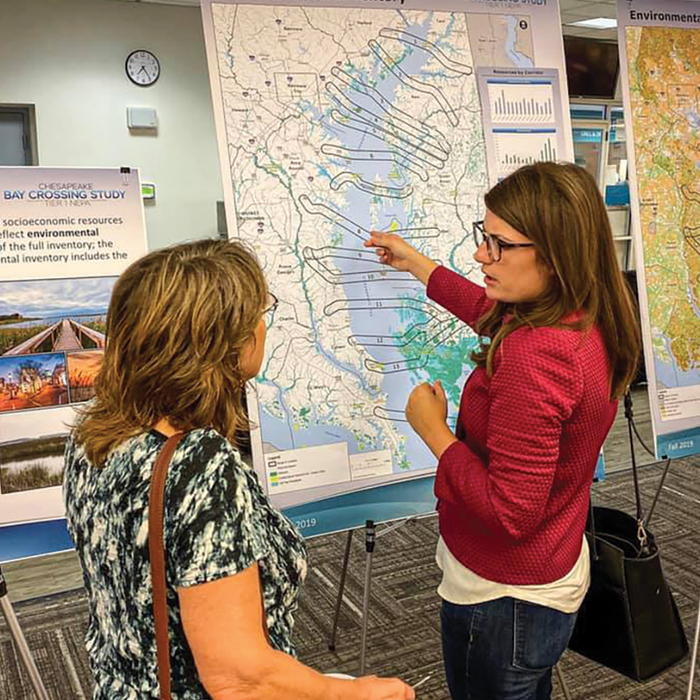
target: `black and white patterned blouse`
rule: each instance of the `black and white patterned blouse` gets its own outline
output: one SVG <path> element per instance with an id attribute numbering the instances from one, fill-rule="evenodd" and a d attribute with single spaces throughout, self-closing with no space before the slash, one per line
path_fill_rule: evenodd
<path id="1" fill-rule="evenodd" d="M 172 696 L 178 700 L 199 700 L 209 697 L 200 682 L 184 633 L 175 589 L 235 575 L 258 561 L 271 646 L 294 655 L 291 638 L 297 595 L 306 572 L 305 544 L 293 524 L 271 505 L 260 486 L 254 471 L 242 462 L 239 454 L 226 439 L 212 429 L 202 429 L 186 434 L 173 455 L 166 484 L 164 528 L 171 650 Z M 68 523 L 81 563 L 91 613 L 86 642 L 95 682 L 94 700 L 142 700 L 159 697 L 156 668 L 156 653 L 148 547 L 148 498 L 151 474 L 165 437 L 152 430 L 126 441 L 111 452 L 104 467 L 96 468 L 87 459 L 81 446 L 71 437 L 67 443 L 64 494 Z"/>

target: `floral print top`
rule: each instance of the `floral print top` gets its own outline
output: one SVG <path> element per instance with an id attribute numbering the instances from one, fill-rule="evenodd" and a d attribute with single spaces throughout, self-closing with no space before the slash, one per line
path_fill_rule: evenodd
<path id="1" fill-rule="evenodd" d="M 230 442 L 212 429 L 198 429 L 187 434 L 178 445 L 170 464 L 165 489 L 164 533 L 170 630 L 172 693 L 174 700 L 200 700 L 209 697 L 199 680 L 182 625 L 176 588 L 197 585 L 239 573 L 258 562 L 270 643 L 276 649 L 294 655 L 291 637 L 298 592 L 306 572 L 305 543 L 292 523 L 269 503 L 252 468 L 246 465 Z M 72 435 L 68 441 L 65 456 L 64 495 L 68 525 L 80 559 L 90 612 L 86 643 L 95 682 L 94 700 L 141 700 L 159 697 L 148 541 L 148 500 L 151 475 L 159 452 L 167 438 L 151 430 L 127 440 L 112 451 L 103 467 L 94 467 Z"/>

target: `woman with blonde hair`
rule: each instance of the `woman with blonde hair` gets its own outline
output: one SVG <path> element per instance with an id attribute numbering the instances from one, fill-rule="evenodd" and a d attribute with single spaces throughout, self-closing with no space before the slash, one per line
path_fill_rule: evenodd
<path id="1" fill-rule="evenodd" d="M 600 451 L 615 416 L 618 402 L 634 376 L 640 349 L 640 338 L 632 300 L 619 270 L 605 205 L 593 177 L 574 164 L 541 163 L 521 168 L 492 188 L 485 196 L 486 218 L 473 224 L 475 255 L 485 279 L 482 287 L 439 265 L 394 234 L 373 233 L 366 246 L 375 246 L 381 262 L 410 273 L 427 285 L 428 296 L 474 329 L 482 343 L 472 357 L 475 367 L 463 391 L 455 434 L 447 427 L 447 398 L 440 383 L 418 385 L 409 397 L 405 413 L 411 425 L 438 459 L 435 490 L 438 501 L 440 535 L 436 557 L 443 574 L 440 586 L 443 653 L 448 684 L 453 700 L 545 700 L 552 696 L 552 669 L 569 642 L 578 610 L 589 585 L 589 554 L 584 533 L 589 504 L 589 491 Z"/>
<path id="2" fill-rule="evenodd" d="M 413 700 L 413 690 L 399 680 L 368 677 L 349 681 L 325 676 L 296 661 L 292 639 L 293 613 L 307 566 L 304 542 L 292 523 L 270 504 L 253 470 L 243 463 L 235 444 L 236 433 L 248 423 L 242 405 L 244 383 L 260 371 L 266 332 L 265 315 L 276 307 L 255 256 L 239 243 L 207 240 L 156 251 L 133 263 L 115 284 L 107 320 L 107 344 L 96 384 L 96 398 L 84 411 L 67 445 L 64 493 L 68 523 L 81 562 L 90 611 L 86 641 L 95 683 L 94 700 L 141 700 L 159 697 L 148 541 L 149 488 L 155 460 L 169 436 L 185 433 L 170 462 L 165 489 L 164 529 L 171 668 L 171 692 L 174 700 Z"/>

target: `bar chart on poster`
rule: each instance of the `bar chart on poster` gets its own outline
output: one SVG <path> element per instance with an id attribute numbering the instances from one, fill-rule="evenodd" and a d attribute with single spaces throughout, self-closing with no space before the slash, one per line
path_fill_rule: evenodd
<path id="1" fill-rule="evenodd" d="M 494 128 L 492 133 L 498 170 L 503 176 L 514 169 L 523 165 L 545 160 L 557 160 L 557 131 L 553 129 L 538 129 Z"/>
<path id="2" fill-rule="evenodd" d="M 564 118 L 561 108 L 559 72 L 555 69 L 513 69 L 480 67 L 477 71 L 477 79 L 483 112 L 483 121 L 490 183 L 494 184 L 521 166 L 540 161 L 555 161 L 561 158 L 566 159 L 567 139 L 563 130 Z"/>
<path id="3" fill-rule="evenodd" d="M 514 83 L 505 80 L 489 79 L 487 83 L 490 110 L 493 124 L 509 123 L 552 123 L 554 119 L 554 100 L 551 80 Z"/>

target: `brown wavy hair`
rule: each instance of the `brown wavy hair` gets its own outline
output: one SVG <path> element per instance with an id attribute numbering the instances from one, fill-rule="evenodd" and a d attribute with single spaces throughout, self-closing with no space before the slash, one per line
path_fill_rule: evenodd
<path id="1" fill-rule="evenodd" d="M 563 326 L 562 319 L 578 310 L 585 313 L 580 319 L 567 325 L 582 331 L 597 326 L 601 331 L 610 364 L 610 397 L 621 398 L 635 376 L 641 348 L 640 330 L 635 302 L 618 265 L 611 228 L 604 202 L 594 178 L 584 169 L 574 164 L 545 162 L 522 167 L 493 187 L 485 196 L 486 208 L 536 244 L 536 262 L 552 272 L 546 292 L 533 302 L 514 304 L 496 302 L 478 323 L 477 332 L 485 339 L 471 357 L 478 366 L 485 366 L 490 376 L 493 369 L 493 358 L 504 338 L 520 327 Z M 511 317 L 503 324 L 505 314 Z"/>
<path id="2" fill-rule="evenodd" d="M 83 444 L 88 458 L 95 465 L 102 465 L 113 448 L 165 418 L 177 429 L 185 431 L 210 426 L 235 443 L 235 433 L 248 425 L 243 405 L 244 378 L 240 364 L 241 352 L 253 335 L 262 313 L 267 295 L 267 286 L 256 256 L 241 243 L 230 241 L 202 240 L 155 251 L 136 261 L 120 276 L 113 290 L 107 318 L 107 342 L 101 367 L 95 382 L 96 399 L 84 411 L 76 429 L 76 440 Z"/>

